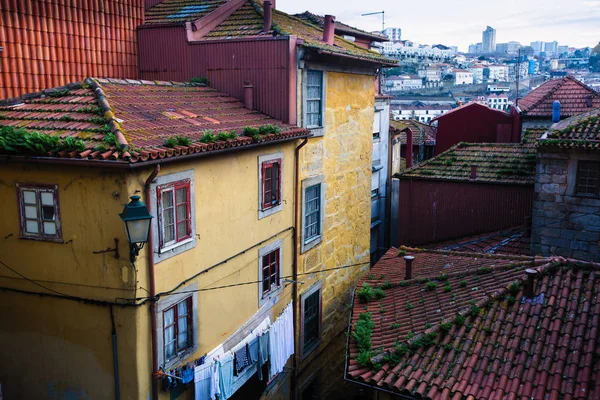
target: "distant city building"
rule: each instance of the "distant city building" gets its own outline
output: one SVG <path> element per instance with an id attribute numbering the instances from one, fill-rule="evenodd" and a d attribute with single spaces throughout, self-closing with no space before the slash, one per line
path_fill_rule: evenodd
<path id="1" fill-rule="evenodd" d="M 545 43 L 542 41 L 534 41 L 536 42 L 531 42 L 530 45 L 533 48 L 535 56 L 536 55 L 540 55 L 540 53 L 544 51 L 544 49 Z"/>
<path id="2" fill-rule="evenodd" d="M 403 91 L 419 89 L 423 88 L 422 80 L 419 76 L 413 75 L 399 75 L 401 76 L 394 75 L 386 78 L 385 83 L 385 87 L 387 91 Z"/>
<path id="3" fill-rule="evenodd" d="M 457 69 L 455 69 L 451 72 L 454 77 L 455 81 L 455 85 L 473 84 L 473 73 L 469 71 L 465 70 Z"/>
<path id="4" fill-rule="evenodd" d="M 382 33 L 390 39 L 390 41 L 400 41 L 401 39 L 401 28 L 398 28 L 390 27 L 385 29 L 384 29 Z"/>
<path id="5" fill-rule="evenodd" d="M 491 53 L 495 52 L 496 48 L 496 31 L 493 27 L 487 26 L 486 30 L 483 31 L 482 36 L 482 53 Z"/>
<path id="6" fill-rule="evenodd" d="M 488 66 L 489 71 L 488 82 L 507 82 L 509 78 L 509 68 L 507 65 L 493 64 Z"/>
<path id="7" fill-rule="evenodd" d="M 410 104 L 397 106 L 392 105 L 391 116 L 393 120 L 414 120 L 425 123 L 429 123 L 432 119 L 449 111 L 454 107 L 450 104 L 439 103 L 437 104 L 426 104 L 421 101 L 415 101 Z"/>
<path id="8" fill-rule="evenodd" d="M 520 43 L 515 41 L 509 41 L 508 44 L 507 54 L 517 54 L 519 49 L 522 47 Z"/>
<path id="9" fill-rule="evenodd" d="M 508 54 L 508 48 L 509 44 L 507 43 L 497 43 L 496 46 L 496 53 L 501 54 Z"/>
<path id="10" fill-rule="evenodd" d="M 478 84 L 482 83 L 484 78 L 484 74 L 483 74 L 485 67 L 477 65 L 468 68 L 468 70 L 472 73 L 473 77 L 473 83 Z"/>
<path id="11" fill-rule="evenodd" d="M 477 44 L 473 44 L 469 45 L 469 48 L 468 53 L 471 54 L 480 54 L 482 51 L 483 46 L 482 43 L 475 43 Z"/>
<path id="12" fill-rule="evenodd" d="M 551 56 L 557 54 L 558 50 L 558 43 L 555 41 L 551 42 L 546 42 L 544 48 L 544 52 L 545 52 L 547 56 Z"/>
<path id="13" fill-rule="evenodd" d="M 440 59 L 449 58 L 457 54 L 449 47 L 439 44 L 431 46 L 427 45 L 421 45 L 407 40 L 394 42 L 390 41 L 383 43 L 383 54 L 389 57 L 403 58 L 418 57 L 436 59 L 434 58 Z"/>
<path id="14" fill-rule="evenodd" d="M 507 110 L 509 105 L 508 95 L 504 94 L 490 94 L 487 98 L 487 103 L 488 107 L 499 110 Z"/>
<path id="15" fill-rule="evenodd" d="M 492 84 L 488 84 L 487 87 L 487 91 L 491 93 L 497 93 L 508 92 L 510 91 L 510 87 L 505 85 Z"/>
<path id="16" fill-rule="evenodd" d="M 569 46 L 567 45 L 563 45 L 565 46 L 558 46 L 557 53 L 557 55 L 569 54 Z"/>

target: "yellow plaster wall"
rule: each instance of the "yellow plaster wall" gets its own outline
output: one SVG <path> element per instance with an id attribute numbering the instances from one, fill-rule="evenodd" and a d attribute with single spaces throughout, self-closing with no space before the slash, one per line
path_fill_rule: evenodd
<path id="1" fill-rule="evenodd" d="M 256 313 L 259 307 L 258 281 L 259 275 L 259 249 L 281 238 L 283 257 L 281 276 L 292 276 L 293 246 L 292 224 L 293 218 L 294 150 L 297 142 L 289 142 L 279 145 L 267 146 L 252 150 L 201 160 L 193 164 L 185 163 L 162 165 L 160 177 L 193 168 L 197 240 L 194 248 L 155 264 L 156 287 L 157 293 L 170 291 L 183 281 L 189 280 L 179 289 L 183 291 L 196 284 L 199 290 L 248 282 L 252 284 L 198 292 L 198 341 L 194 352 L 180 362 L 176 362 L 175 366 L 194 360 L 219 345 Z M 259 196 L 258 173 L 259 169 L 258 156 L 283 152 L 283 210 L 259 220 L 258 216 Z M 271 310 L 271 321 L 291 300 L 291 286 L 287 285 L 278 297 L 279 301 Z M 130 192 L 143 188 L 143 183 L 153 169 L 147 169 L 128 184 Z M 234 258 L 195 278 L 189 279 L 200 272 L 230 258 Z M 138 259 L 138 265 L 144 265 L 148 259 L 145 249 Z M 161 398 L 168 398 L 168 393 L 161 392 Z M 147 341 L 151 337 L 148 330 Z"/>
<path id="2" fill-rule="evenodd" d="M 125 231 L 118 215 L 127 200 L 126 174 L 87 168 L 69 168 L 47 165 L 5 164 L 0 167 L 0 261 L 35 282 L 58 292 L 75 296 L 113 301 L 117 297 L 135 297 L 135 274 L 127 259 Z M 111 321 L 108 307 L 48 297 L 42 297 L 2 290 L 0 296 L 0 377 L 4 398 L 113 398 L 114 392 Z M 16 187 L 16 183 L 57 184 L 63 243 L 46 242 L 19 238 L 20 230 Z M 140 393 L 137 376 L 136 350 L 138 346 L 137 318 L 139 313 L 147 313 L 147 307 L 138 310 L 115 307 L 114 311 L 119 353 L 121 393 L 123 399 L 138 399 Z M 43 288 L 23 279 L 5 266 L 0 265 L 0 286 L 24 291 L 45 292 Z M 113 237 L 120 238 L 121 259 L 117 260 L 112 253 L 96 255 L 92 252 L 114 246 Z"/>
<path id="3" fill-rule="evenodd" d="M 347 327 L 347 304 L 356 280 L 368 269 L 369 261 L 371 171 L 372 155 L 372 128 L 374 116 L 374 95 L 373 76 L 326 71 L 326 91 L 325 133 L 323 137 L 313 138 L 300 154 L 301 180 L 323 174 L 326 187 L 326 210 L 322 243 L 299 256 L 299 273 L 310 273 L 300 278 L 306 283 L 300 287 L 300 294 L 320 280 L 323 284 L 322 331 L 321 347 L 312 352 L 301 364 L 301 369 L 306 367 L 312 358 L 322 350 L 339 332 Z M 330 269 L 353 264 L 362 264 L 354 267 L 334 271 L 318 272 L 324 269 Z"/>

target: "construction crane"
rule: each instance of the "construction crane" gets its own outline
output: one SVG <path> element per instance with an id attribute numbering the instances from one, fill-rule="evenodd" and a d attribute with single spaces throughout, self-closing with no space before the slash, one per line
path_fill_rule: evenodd
<path id="1" fill-rule="evenodd" d="M 385 29 L 385 11 L 382 11 L 378 12 L 374 12 L 362 14 L 361 16 L 368 16 L 381 14 L 382 18 L 382 34 Z"/>

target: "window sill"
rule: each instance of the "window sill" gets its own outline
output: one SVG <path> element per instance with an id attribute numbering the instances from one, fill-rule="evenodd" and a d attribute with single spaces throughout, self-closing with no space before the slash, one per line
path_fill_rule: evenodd
<path id="1" fill-rule="evenodd" d="M 322 241 L 323 235 L 321 234 L 307 241 L 303 241 L 301 248 L 301 253 L 303 253 L 311 249 L 317 245 Z"/>
<path id="2" fill-rule="evenodd" d="M 37 237 L 21 235 L 19 237 L 20 239 L 31 240 L 47 242 L 62 243 L 65 241 L 61 238 L 38 237 Z"/>
<path id="3" fill-rule="evenodd" d="M 192 356 L 198 350 L 198 346 L 192 346 L 192 347 L 180 353 L 175 357 L 166 362 L 163 367 L 166 371 L 166 369 L 170 369 L 175 366 L 179 364 L 184 364 L 186 359 Z"/>
<path id="4" fill-rule="evenodd" d="M 280 202 L 280 203 L 271 207 L 264 209 L 259 209 L 258 212 L 258 218 L 259 220 L 265 218 L 278 212 L 282 211 L 283 207 L 283 202 Z"/>
<path id="5" fill-rule="evenodd" d="M 189 238 L 184 240 L 180 242 L 175 243 L 159 249 L 159 254 L 163 254 L 178 248 L 178 247 L 183 246 L 193 241 L 192 237 Z"/>
<path id="6" fill-rule="evenodd" d="M 325 129 L 324 126 L 320 126 L 322 127 L 306 127 L 306 129 L 309 129 L 311 133 L 311 137 L 316 137 L 323 136 L 324 134 Z"/>

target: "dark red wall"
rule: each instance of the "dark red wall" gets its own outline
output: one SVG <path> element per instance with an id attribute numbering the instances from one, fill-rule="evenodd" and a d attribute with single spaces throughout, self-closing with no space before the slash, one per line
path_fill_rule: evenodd
<path id="1" fill-rule="evenodd" d="M 226 93 L 243 101 L 243 91 L 244 81 L 251 81 L 254 87 L 254 108 L 284 122 L 295 124 L 295 87 L 296 83 L 295 46 L 287 37 L 280 38 L 237 40 L 200 41 L 191 43 L 187 42 L 185 29 L 180 26 L 154 28 L 142 28 L 138 30 L 139 43 L 140 71 L 140 79 L 157 80 L 188 81 L 193 77 L 205 77 L 209 79 L 209 86 Z"/>
<path id="2" fill-rule="evenodd" d="M 500 141 L 505 142 L 510 141 L 510 129 L 504 126 L 498 129 L 498 125 L 505 125 L 510 124 L 512 128 L 513 118 L 509 114 L 503 115 L 497 111 L 488 108 L 484 106 L 465 106 L 463 109 L 455 110 L 443 116 L 438 119 L 438 131 L 436 141 L 436 155 L 448 150 L 451 146 L 461 142 L 478 143 L 494 143 L 499 142 L 498 137 L 505 137 Z"/>
<path id="3" fill-rule="evenodd" d="M 533 197 L 534 191 L 532 186 L 504 185 L 412 179 L 401 179 L 400 183 L 398 236 L 400 245 L 420 245 L 454 239 L 522 225 L 526 216 L 532 216 Z"/>

